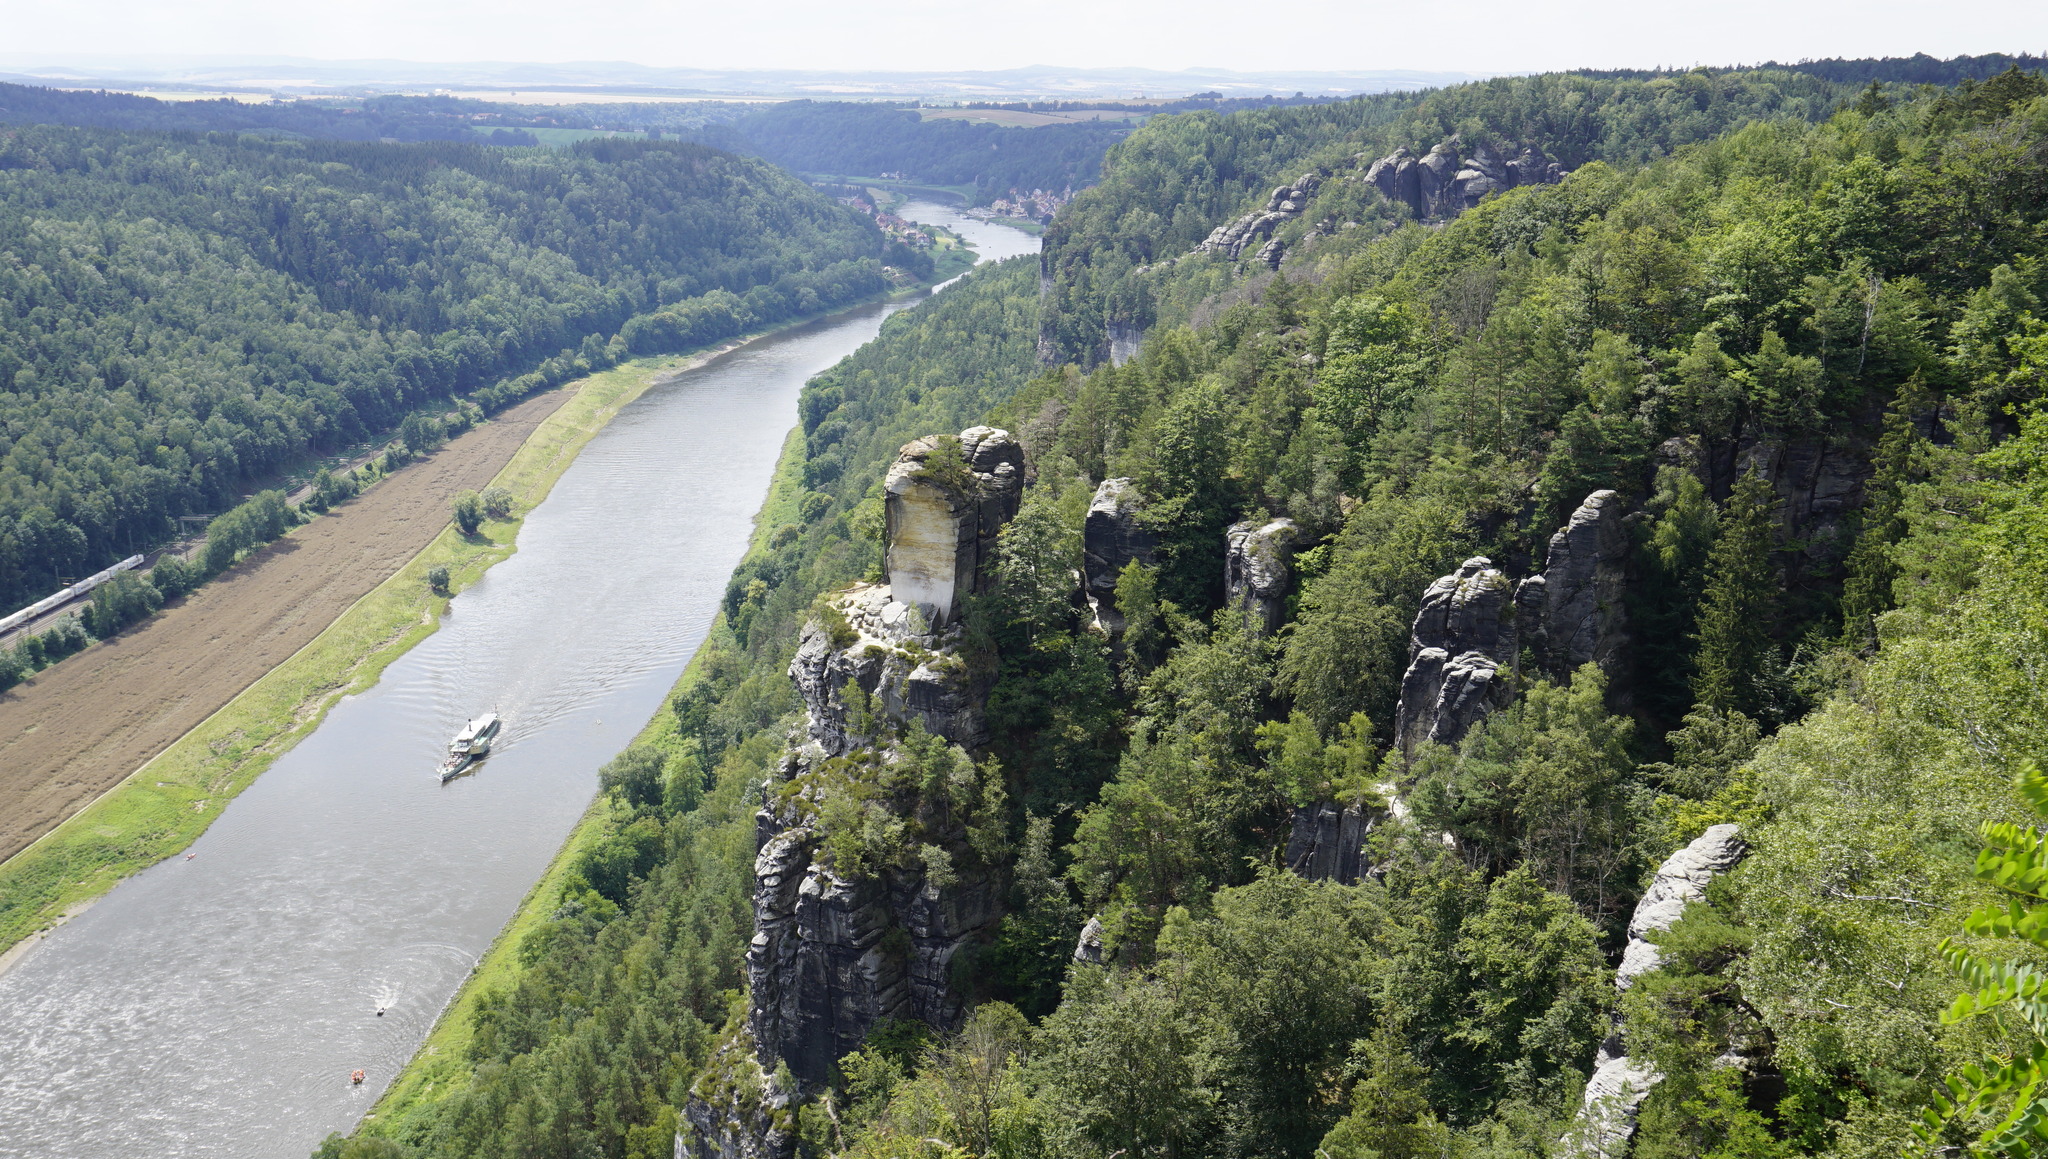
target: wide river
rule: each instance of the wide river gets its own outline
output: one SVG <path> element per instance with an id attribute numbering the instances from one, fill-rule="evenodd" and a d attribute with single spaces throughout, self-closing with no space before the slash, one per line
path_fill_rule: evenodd
<path id="1" fill-rule="evenodd" d="M 190 852 L 131 878 L 0 975 L 0 1155 L 12 1159 L 164 1159 L 185 1156 L 303 1159 L 329 1131 L 348 1131 L 399 1071 L 589 804 L 599 768 L 643 727 L 706 634 L 731 571 L 741 557 L 805 381 L 869 340 L 903 301 L 855 309 L 751 344 L 647 392 L 596 436 L 521 528 L 518 551 L 453 601 L 440 630 L 388 668 L 378 686 L 338 704 L 319 727 L 232 803 Z M 479 773 L 442 786 L 431 773 L 441 749 L 467 716 L 494 707 L 509 721 L 500 747 Z M 1036 238 L 928 203 L 911 203 L 903 215 L 960 231 L 986 260 L 1036 251 Z"/>

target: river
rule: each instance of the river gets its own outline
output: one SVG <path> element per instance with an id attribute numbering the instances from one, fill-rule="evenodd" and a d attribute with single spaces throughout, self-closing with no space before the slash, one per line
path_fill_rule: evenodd
<path id="1" fill-rule="evenodd" d="M 140 873 L 45 939 L 0 978 L 0 1157 L 24 1159 L 220 1157 L 303 1159 L 329 1131 L 348 1131 L 409 1059 L 465 977 L 551 859 L 594 795 L 597 770 L 645 725 L 707 632 L 731 571 L 741 557 L 805 381 L 872 338 L 901 301 L 847 311 L 758 341 L 647 391 L 593 439 L 519 531 L 518 551 L 453 601 L 439 631 L 388 667 L 376 687 L 339 703 L 318 728 L 240 795 L 185 856 Z M 467 716 L 492 707 L 508 719 L 501 745 L 479 773 L 441 786 L 431 773 L 442 747 Z M 902 215 L 957 230 L 988 260 L 1037 250 L 1035 237 L 915 201 Z"/>

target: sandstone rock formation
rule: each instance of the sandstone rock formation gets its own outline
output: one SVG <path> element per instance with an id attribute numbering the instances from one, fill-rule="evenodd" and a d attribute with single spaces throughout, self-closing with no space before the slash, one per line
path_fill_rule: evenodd
<path id="1" fill-rule="evenodd" d="M 1265 241 L 1265 245 L 1255 251 L 1256 260 L 1277 269 L 1283 249 L 1274 234 L 1279 227 L 1301 214 L 1324 181 L 1319 174 L 1309 173 L 1302 176 L 1292 185 L 1278 187 L 1270 195 L 1264 208 L 1217 227 L 1197 248 L 1196 253 L 1221 253 L 1236 261 L 1255 243 Z"/>
<path id="2" fill-rule="evenodd" d="M 1155 562 L 1157 537 L 1136 518 L 1145 503 L 1142 495 L 1129 478 L 1105 479 L 1097 488 L 1085 518 L 1083 535 L 1085 592 L 1100 627 L 1114 635 L 1122 630 L 1122 619 L 1115 609 L 1115 592 L 1118 579 L 1127 564 L 1134 562 L 1150 566 Z"/>
<path id="3" fill-rule="evenodd" d="M 1310 880 L 1357 884 L 1370 867 L 1364 855 L 1364 842 L 1386 812 L 1357 804 L 1341 805 L 1335 802 L 1322 802 L 1295 809 L 1284 861 L 1291 871 Z"/>
<path id="4" fill-rule="evenodd" d="M 1072 956 L 1073 962 L 1087 964 L 1101 964 L 1104 956 L 1103 938 L 1104 930 L 1099 916 L 1091 916 L 1078 936 L 1076 947 Z"/>
<path id="5" fill-rule="evenodd" d="M 1661 954 L 1648 935 L 1669 930 L 1682 916 L 1687 905 L 1704 897 L 1707 886 L 1716 877 L 1737 866 L 1748 851 L 1735 824 L 1716 825 L 1666 860 L 1659 868 L 1651 886 L 1637 905 L 1629 926 L 1629 940 L 1614 982 L 1618 992 L 1626 992 L 1638 978 L 1662 964 Z M 1625 1050 L 1618 1019 L 1613 1030 L 1600 1047 L 1572 1129 L 1563 1140 L 1562 1154 L 1573 1159 L 1623 1159 L 1629 1150 L 1640 1105 L 1661 1077 L 1645 1060 L 1632 1060 Z"/>
<path id="6" fill-rule="evenodd" d="M 1280 517 L 1266 522 L 1250 521 L 1235 524 L 1226 531 L 1226 602 L 1241 612 L 1247 628 L 1261 635 L 1270 635 L 1284 623 L 1286 597 L 1293 583 L 1292 563 L 1301 533 L 1293 520 Z"/>
<path id="7" fill-rule="evenodd" d="M 1106 332 L 1109 360 L 1113 366 L 1121 367 L 1137 356 L 1141 349 L 1144 335 L 1143 328 L 1133 321 L 1112 318 L 1106 324 Z"/>
<path id="8" fill-rule="evenodd" d="M 1459 138 L 1453 137 L 1435 146 L 1420 159 L 1403 147 L 1370 163 L 1365 178 L 1389 198 L 1407 206 L 1418 219 L 1447 219 L 1475 206 L 1487 195 L 1523 185 L 1554 183 L 1562 180 L 1566 171 L 1533 146 L 1524 149 L 1513 161 L 1505 161 L 1484 141 L 1475 145 L 1461 160 Z"/>
<path id="9" fill-rule="evenodd" d="M 1511 691 L 1510 673 L 1518 651 L 1509 580 L 1484 557 L 1474 557 L 1428 587 L 1412 629 L 1409 666 L 1403 678 L 1394 732 L 1395 743 L 1404 758 L 1412 757 L 1416 747 L 1425 741 L 1454 745 L 1478 719 L 1505 703 Z"/>
<path id="10" fill-rule="evenodd" d="M 951 435 L 928 436 L 905 446 L 885 479 L 889 586 L 895 601 L 919 608 L 933 629 L 950 624 L 957 618 L 963 597 L 989 587 L 996 532 L 1016 513 L 1024 480 L 1023 449 L 1004 431 L 976 426 L 956 437 L 964 471 L 939 452 Z"/>
<path id="11" fill-rule="evenodd" d="M 959 625 L 932 630 L 921 607 L 896 600 L 890 586 L 861 584 L 832 598 L 828 605 L 837 619 L 812 621 L 804 629 L 788 672 L 808 710 L 805 730 L 822 758 L 838 757 L 873 742 L 874 737 L 854 732 L 853 707 L 845 703 L 846 684 L 853 681 L 882 717 L 896 721 L 920 720 L 928 731 L 971 749 L 987 743 L 983 706 L 993 673 L 985 667 L 972 668 L 958 655 Z"/>
<path id="12" fill-rule="evenodd" d="M 763 1064 L 780 1059 L 798 1079 L 813 1085 L 826 1083 L 833 1063 L 856 1048 L 871 1027 L 884 1019 L 917 1019 L 940 1029 L 956 1025 L 962 1012 L 960 999 L 949 987 L 949 966 L 960 949 L 994 924 L 1000 910 L 997 884 L 984 875 L 963 875 L 941 888 L 922 868 L 885 870 L 877 876 L 848 879 L 821 862 L 822 836 L 792 805 L 763 810 L 759 820 L 754 899 L 756 931 L 746 957 L 751 1004 L 747 1023 Z"/>
<path id="13" fill-rule="evenodd" d="M 1675 467 L 1695 475 L 1717 501 L 1726 497 L 1743 474 L 1759 471 L 1770 482 L 1780 502 L 1777 516 L 1787 550 L 1776 553 L 1773 561 L 1784 569 L 1785 587 L 1798 592 L 1819 577 L 1835 574 L 1854 542 L 1854 526 L 1872 468 L 1873 448 L 1867 439 L 1852 433 L 1794 438 L 1762 438 L 1752 431 L 1739 439 L 1703 440 L 1696 437 L 1672 437 L 1656 449 L 1657 465 Z"/>
<path id="14" fill-rule="evenodd" d="M 1521 643 L 1531 650 L 1542 673 L 1560 682 L 1585 663 L 1592 662 L 1613 671 L 1628 640 L 1625 601 L 1626 572 L 1630 546 L 1623 499 L 1613 490 L 1594 491 L 1551 538 L 1544 572 L 1522 581 L 1515 593 Z"/>
<path id="15" fill-rule="evenodd" d="M 673 1151 L 674 1159 L 787 1159 L 797 1151 L 788 1109 L 793 1094 L 777 1090 L 769 1072 L 739 1043 L 727 1043 L 716 1052 L 706 1071 L 725 1077 L 716 1090 L 694 1094 L 683 1110 L 684 1129 L 678 1130 Z"/>
<path id="16" fill-rule="evenodd" d="M 957 436 L 958 458 L 947 453 L 953 436 L 933 436 L 907 445 L 886 477 L 889 584 L 859 584 L 829 599 L 805 632 L 789 672 L 807 712 L 756 819 L 753 907 L 756 931 L 745 958 L 750 1002 L 745 1033 L 727 1042 L 692 1094 L 676 1153 L 702 1159 L 791 1159 L 795 1152 L 792 1103 L 827 1082 L 831 1067 L 883 1019 L 917 1019 L 942 1030 L 956 1025 L 963 1010 L 950 985 L 952 962 L 962 948 L 988 935 L 1000 913 L 1000 881 L 972 859 L 958 795 L 934 805 L 918 784 L 892 782 L 886 771 L 900 759 L 892 729 L 912 722 L 968 750 L 986 745 L 985 701 L 993 669 L 990 657 L 969 655 L 958 619 L 962 599 L 989 586 L 996 533 L 1017 509 L 1024 477 L 1022 451 L 1006 432 L 976 427 Z M 851 863 L 834 860 L 821 812 L 837 779 L 871 778 L 869 807 L 885 808 L 917 833 L 917 846 L 935 854 Z M 796 1086 L 786 1091 L 770 1077 L 783 1064 Z"/>

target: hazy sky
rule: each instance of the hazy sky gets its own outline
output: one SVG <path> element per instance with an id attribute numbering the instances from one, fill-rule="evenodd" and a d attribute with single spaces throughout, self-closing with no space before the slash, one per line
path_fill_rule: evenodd
<path id="1" fill-rule="evenodd" d="M 738 68 L 981 69 L 1030 64 L 1312 70 L 1408 68 L 1504 72 L 1576 67 L 1718 64 L 1807 57 L 2042 51 L 2048 48 L 2048 2 L 2038 0 L 1494 0 L 1431 4 L 1408 0 L 1002 0 L 863 2 L 859 0 L 181 0 L 0 0 L 0 53 L 246 54 L 454 61 L 626 60 L 648 65 Z"/>

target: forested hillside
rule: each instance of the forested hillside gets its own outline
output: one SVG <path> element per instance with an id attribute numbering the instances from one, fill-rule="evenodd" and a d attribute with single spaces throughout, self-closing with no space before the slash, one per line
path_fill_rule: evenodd
<path id="1" fill-rule="evenodd" d="M 699 131 L 706 142 L 752 153 L 797 172 L 846 176 L 877 176 L 893 172 L 910 181 L 943 186 L 973 186 L 979 205 L 1016 190 L 1044 189 L 1056 192 L 1091 184 L 1100 176 L 1103 153 L 1130 130 L 1118 120 L 1025 128 L 947 119 L 923 119 L 915 109 L 859 102 L 790 101 L 769 106 Z"/>
<path id="2" fill-rule="evenodd" d="M 801 470 L 732 585 L 715 641 L 649 749 L 624 754 L 605 778 L 618 820 L 526 947 L 523 980 L 482 1004 L 469 1087 L 321 1155 L 702 1156 L 1696 1157 L 2010 1155 L 2043 1114 L 2039 822 L 2048 640 L 2048 417 L 2048 78 L 2016 69 L 1941 91 L 1757 72 L 1502 81 L 1346 106 L 1158 119 L 1112 152 L 1104 182 L 1056 221 L 1042 296 L 1014 263 L 909 314 L 806 392 Z M 1429 150 L 1456 133 L 1463 149 L 1539 147 L 1569 173 L 1501 190 L 1428 222 L 1380 191 L 1356 155 Z M 950 610 L 894 601 L 886 560 L 921 488 L 1003 528 Z M 1274 261 L 1195 247 L 1278 185 L 1317 170 Z M 983 456 L 995 435 L 943 436 L 978 418 L 1013 432 L 1024 477 Z M 1112 361 L 1109 325 L 1140 332 Z"/>
<path id="3" fill-rule="evenodd" d="M 248 104 L 232 99 L 170 101 L 124 93 L 77 91 L 0 82 L 0 125 L 64 125 L 137 131 L 206 133 L 222 132 L 359 141 L 445 141 L 522 145 L 538 143 L 525 127 L 589 124 L 586 119 L 554 109 L 536 110 L 448 97 L 375 96 L 348 103 L 325 101 L 276 101 Z"/>
<path id="4" fill-rule="evenodd" d="M 924 119 L 915 108 L 874 102 L 797 100 L 764 104 L 718 100 L 634 102 L 550 106 L 497 103 L 446 96 L 396 96 L 245 103 L 233 100 L 171 101 L 120 93 L 74 91 L 0 83 L 0 125 L 60 125 L 142 131 L 255 134 L 273 138 L 529 145 L 538 143 L 533 130 L 621 131 L 679 138 L 762 159 L 800 174 L 877 177 L 887 173 L 917 184 L 972 187 L 976 204 L 987 204 L 1014 191 L 1046 190 L 1055 193 L 1086 187 L 1100 177 L 1103 154 L 1132 127 L 1117 119 L 1029 128 L 953 119 Z M 1272 99 L 1181 102 L 1188 107 L 1274 107 L 1300 102 Z"/>
<path id="5" fill-rule="evenodd" d="M 1791 70 L 1708 70 L 1616 76 L 1561 74 L 1501 79 L 1422 93 L 1382 94 L 1349 102 L 1242 113 L 1226 118 L 1202 112 L 1163 120 L 1117 148 L 1108 178 L 1065 213 L 1045 237 L 1046 266 L 1054 283 L 1045 339 L 1061 358 L 1091 364 L 1108 355 L 1108 330 L 1185 322 L 1190 309 L 1228 286 L 1212 262 L 1180 262 L 1216 227 L 1270 190 L 1306 173 L 1362 172 L 1374 159 L 1403 147 L 1420 156 L 1445 140 L 1488 145 L 1504 158 L 1532 145 L 1570 169 L 1590 162 L 1636 165 L 1757 120 L 1817 121 L 1858 100 L 1872 80 L 1902 92 L 1921 70 L 1913 61 L 1865 61 L 1844 81 Z M 1321 204 L 1310 206 L 1288 236 L 1342 229 L 1348 220 L 1371 227 L 1386 203 L 1356 197 L 1357 183 L 1332 182 Z M 2011 65 L 2002 57 L 1958 58 L 1947 66 L 1958 76 L 1989 79 Z"/>
<path id="6" fill-rule="evenodd" d="M 759 785 L 771 773 L 794 697 L 783 671 L 814 596 L 862 577 L 878 564 L 881 529 L 879 470 L 899 445 L 927 427 L 965 424 L 1013 393 L 1031 373 L 1037 278 L 1029 257 L 971 273 L 939 298 L 889 318 L 879 339 L 818 379 L 804 395 L 805 463 L 818 465 L 785 480 L 791 501 L 770 509 L 757 541 L 729 587 L 723 615 L 663 725 L 659 748 L 630 750 L 605 771 L 605 783 L 626 804 L 606 838 L 578 862 L 558 912 L 519 952 L 528 967 L 515 988 L 482 1001 L 468 1084 L 373 1123 L 368 1139 L 330 1143 L 324 1154 L 422 1156 L 601 1155 L 670 1159 L 676 1117 L 731 1011 L 751 922 L 748 908 Z"/>
<path id="7" fill-rule="evenodd" d="M 920 255 L 888 252 L 872 224 L 769 166 L 695 145 L 596 141 L 566 150 L 499 150 L 459 144 L 393 145 L 152 135 L 44 127 L 0 130 L 0 608 L 14 608 L 167 536 L 174 515 L 225 510 L 256 482 L 310 451 L 329 451 L 386 430 L 427 401 L 467 395 L 489 410 L 620 354 L 681 349 L 862 298 L 887 287 L 882 261 L 917 267 Z"/>

